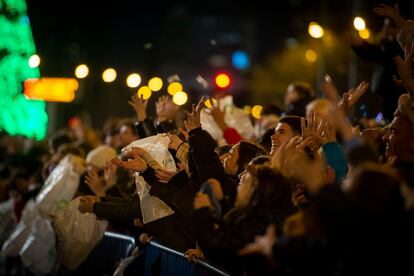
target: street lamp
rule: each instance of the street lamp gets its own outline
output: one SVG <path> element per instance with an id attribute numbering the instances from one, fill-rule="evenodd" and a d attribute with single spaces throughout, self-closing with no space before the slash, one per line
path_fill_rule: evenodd
<path id="1" fill-rule="evenodd" d="M 324 33 L 324 31 L 322 27 L 317 23 L 316 22 L 312 22 L 309 24 L 308 31 L 309 35 L 313 37 L 314 38 L 319 38 L 323 37 Z"/>
<path id="2" fill-rule="evenodd" d="M 359 31 L 360 31 L 364 30 L 366 26 L 365 21 L 363 18 L 359 17 L 355 17 L 353 22 L 354 26 L 355 29 Z"/>

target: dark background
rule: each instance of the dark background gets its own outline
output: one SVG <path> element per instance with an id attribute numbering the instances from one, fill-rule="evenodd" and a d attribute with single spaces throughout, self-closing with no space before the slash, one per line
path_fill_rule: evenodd
<path id="1" fill-rule="evenodd" d="M 54 1 L 28 0 L 28 11 L 37 50 L 42 60 L 40 67 L 41 75 L 51 77 L 73 77 L 75 67 L 84 62 L 90 69 L 89 77 L 81 80 L 75 101 L 68 104 L 58 103 L 48 104 L 50 131 L 65 125 L 71 116 L 82 115 L 89 119 L 94 127 L 101 127 L 104 120 L 110 116 L 134 116 L 126 100 L 138 89 L 127 88 L 125 80 L 129 73 L 138 72 L 142 77 L 142 86 L 153 76 L 161 76 L 165 82 L 161 92 L 152 93 L 151 103 L 160 95 L 166 93 L 166 78 L 174 74 L 179 75 L 185 91 L 189 93 L 191 102 L 203 95 L 212 95 L 217 92 L 211 84 L 207 90 L 194 80 L 199 74 L 211 83 L 214 75 L 223 70 L 232 74 L 233 86 L 225 93 L 232 93 L 238 106 L 260 104 L 264 105 L 273 100 L 280 101 L 288 83 L 295 80 L 305 80 L 311 82 L 317 92 L 323 75 L 328 72 L 342 91 L 362 80 L 371 80 L 372 64 L 358 60 L 350 49 L 350 40 L 356 33 L 352 25 L 354 16 L 363 16 L 374 40 L 382 25 L 383 19 L 372 12 L 373 7 L 381 3 L 393 4 L 393 1 L 330 1 L 326 0 L 314 1 L 301 0 L 232 2 L 228 1 L 88 1 Z M 231 66 L 231 54 L 237 50 L 244 50 L 249 54 L 251 66 L 244 70 L 237 70 Z M 324 39 L 319 40 L 309 37 L 307 30 L 310 21 L 316 21 L 326 29 Z M 112 83 L 104 83 L 101 78 L 103 70 L 111 66 L 117 70 L 117 80 Z M 305 60 L 304 52 L 310 48 L 318 53 L 318 62 L 310 63 Z M 369 94 L 365 99 L 372 107 L 375 116 L 376 97 Z M 407 2 L 400 2 L 401 13 L 406 14 L 412 10 Z M 213 59 L 219 60 L 222 64 L 214 64 Z"/>

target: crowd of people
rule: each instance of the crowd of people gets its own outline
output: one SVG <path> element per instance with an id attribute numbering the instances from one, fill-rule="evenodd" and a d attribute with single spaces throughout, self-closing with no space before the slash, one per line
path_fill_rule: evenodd
<path id="1" fill-rule="evenodd" d="M 83 158 L 87 171 L 81 176 L 75 197 L 80 199 L 79 209 L 80 213 L 91 213 L 109 222 L 108 230 L 133 235 L 140 243 L 140 249 L 153 239 L 168 247 L 186 254 L 189 262 L 197 258 L 203 259 L 231 274 L 266 275 L 356 275 L 363 274 L 414 275 L 410 260 L 410 250 L 414 247 L 414 79 L 411 65 L 414 54 L 414 22 L 402 18 L 396 8 L 382 5 L 374 11 L 388 18 L 396 29 L 396 38 L 402 55 L 386 57 L 396 73 L 394 79 L 387 79 L 386 99 L 399 99 L 386 102 L 386 124 L 352 125 L 347 118 L 350 111 L 371 85 L 365 81 L 341 94 L 328 75 L 321 87 L 324 97 L 318 99 L 309 84 L 296 81 L 289 86 L 285 94 L 285 109 L 270 105 L 262 114 L 262 118 L 253 122 L 250 131 L 241 128 L 231 119 L 238 107 L 204 98 L 185 112 L 185 119 L 180 121 L 179 109 L 168 96 L 161 96 L 156 103 L 156 116 L 152 119 L 147 112 L 147 101 L 134 95 L 128 103 L 137 116 L 133 119 L 108 119 L 101 131 L 94 130 L 80 118 L 72 120 L 70 126 L 55 133 L 43 142 L 1 134 L 0 139 L 0 211 L 11 205 L 13 222 L 0 217 L 0 244 L 4 242 L 21 216 L 26 203 L 37 195 L 45 181 L 62 159 L 69 154 Z M 168 151 L 174 159 L 173 169 L 158 162 L 150 152 L 133 143 L 154 137 L 168 138 Z M 4 259 L 5 271 L 10 274 L 20 265 L 17 259 Z M 139 189 L 142 178 L 149 186 L 149 194 L 154 200 L 149 203 L 141 199 L 146 194 Z M 140 273 L 140 261 L 138 257 L 126 270 L 126 274 Z M 216 129 L 220 139 L 207 132 L 205 123 Z M 155 205 L 162 210 L 158 216 L 149 214 Z"/>

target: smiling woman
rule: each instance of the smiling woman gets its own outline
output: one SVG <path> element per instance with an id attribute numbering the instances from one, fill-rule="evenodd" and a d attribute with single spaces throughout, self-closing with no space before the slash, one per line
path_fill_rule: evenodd
<path id="1" fill-rule="evenodd" d="M 250 142 L 242 141 L 232 147 L 228 153 L 226 158 L 225 158 L 223 163 L 225 171 L 227 174 L 235 176 L 239 175 L 245 168 L 246 166 L 254 157 L 267 154 L 264 148 L 257 144 Z"/>

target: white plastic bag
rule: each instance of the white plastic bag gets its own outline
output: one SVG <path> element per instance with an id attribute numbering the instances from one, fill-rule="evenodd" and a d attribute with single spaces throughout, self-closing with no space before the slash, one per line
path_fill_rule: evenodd
<path id="1" fill-rule="evenodd" d="M 2 247 L 2 254 L 5 256 L 10 257 L 17 256 L 22 247 L 27 239 L 31 231 L 31 225 L 27 225 L 23 222 L 20 222 L 15 229 L 8 239 L 5 242 Z"/>
<path id="2" fill-rule="evenodd" d="M 167 204 L 157 197 L 150 195 L 151 186 L 145 181 L 143 177 L 136 173 L 135 178 L 136 189 L 139 196 L 142 216 L 144 225 L 145 224 L 173 214 L 174 212 Z M 158 162 L 166 171 L 176 171 L 176 165 L 173 157 L 168 150 L 168 145 L 170 140 L 167 134 L 160 134 L 148 137 L 133 142 L 123 149 L 122 152 L 132 150 L 132 147 L 140 147 L 150 154 L 152 158 Z"/>
<path id="3" fill-rule="evenodd" d="M 280 118 L 279 116 L 272 114 L 268 115 L 262 115 L 261 119 L 257 120 L 254 126 L 254 136 L 256 139 L 260 139 L 265 133 L 267 130 L 275 128 Z"/>
<path id="4" fill-rule="evenodd" d="M 30 235 L 29 236 L 21 249 L 19 254 L 24 265 L 27 268 L 36 275 L 43 275 L 47 274 L 51 272 L 56 262 L 56 247 L 55 234 L 51 223 L 48 219 L 38 216 L 33 223 Z"/>
<path id="5" fill-rule="evenodd" d="M 136 174 L 135 179 L 136 187 L 138 195 L 139 195 L 141 211 L 144 224 L 157 220 L 170 215 L 174 214 L 174 211 L 165 203 L 157 197 L 151 196 L 149 192 L 150 192 L 151 186 L 146 182 L 142 176 Z"/>
<path id="6" fill-rule="evenodd" d="M 3 245 L 2 250 L 2 254 L 5 256 L 17 256 L 28 237 L 31 232 L 32 224 L 35 219 L 39 217 L 37 206 L 33 200 L 29 200 L 26 204 L 22 212 L 21 220 L 13 232 Z"/>
<path id="7" fill-rule="evenodd" d="M 254 133 L 254 129 L 249 117 L 244 111 L 233 104 L 232 96 L 227 96 L 223 98 L 218 100 L 218 105 L 221 110 L 225 112 L 224 120 L 229 127 L 236 129 L 239 134 L 245 139 L 249 139 L 253 137 Z M 227 144 L 226 143 L 223 137 L 223 132 L 218 126 L 210 114 L 208 114 L 207 110 L 203 109 L 201 113 L 200 118 L 201 124 L 203 129 L 207 131 L 214 139 L 218 141 L 219 145 Z"/>
<path id="8" fill-rule="evenodd" d="M 13 210 L 14 203 L 13 199 L 10 198 L 10 199 L 4 202 L 0 203 L 0 245 L 2 244 L 4 240 L 8 238 L 11 233 L 16 226 L 15 218 Z"/>
<path id="9" fill-rule="evenodd" d="M 85 171 L 85 161 L 80 157 L 69 154 L 64 158 L 62 159 L 46 180 L 44 185 L 36 198 L 39 208 L 39 210 L 43 215 L 51 217 L 55 214 L 57 210 L 65 206 L 68 202 L 72 200 L 78 189 L 80 177 Z"/>
<path id="10" fill-rule="evenodd" d="M 134 141 L 121 150 L 124 152 L 130 151 L 134 147 L 139 147 L 143 149 L 150 154 L 152 158 L 158 162 L 165 170 L 170 171 L 176 171 L 176 165 L 173 157 L 168 150 L 168 145 L 171 139 L 165 134 L 160 134 L 148 137 L 138 140 Z"/>
<path id="11" fill-rule="evenodd" d="M 76 198 L 65 207 L 57 212 L 53 222 L 58 240 L 58 248 L 61 264 L 71 270 L 76 269 L 88 256 L 102 238 L 105 232 L 108 222 L 106 221 L 97 220 L 96 215 L 92 213 L 86 213 L 82 214 L 78 209 L 80 199 Z"/>

